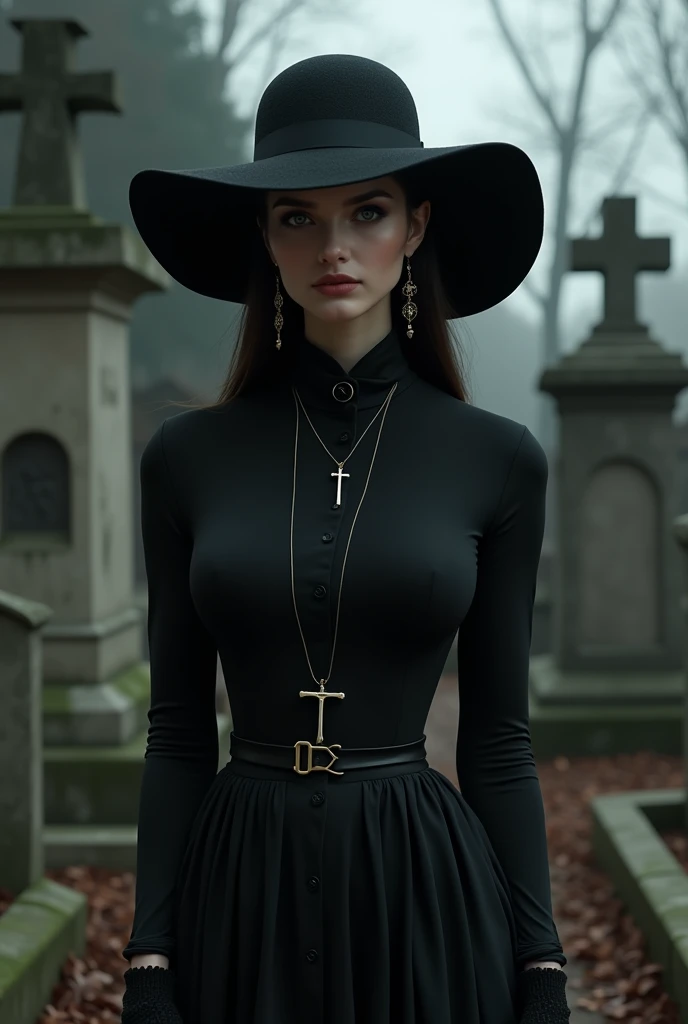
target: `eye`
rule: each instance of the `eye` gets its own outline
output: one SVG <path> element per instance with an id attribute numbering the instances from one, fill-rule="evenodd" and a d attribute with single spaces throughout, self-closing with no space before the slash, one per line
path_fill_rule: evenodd
<path id="1" fill-rule="evenodd" d="M 381 219 L 386 215 L 386 211 L 378 206 L 374 205 L 368 205 L 360 208 L 357 212 L 359 213 L 367 211 L 372 211 L 380 215 L 374 220 Z M 375 221 L 369 218 L 364 222 L 374 223 Z"/>
<path id="2" fill-rule="evenodd" d="M 304 213 L 300 212 L 284 215 L 281 219 L 281 224 L 290 227 L 298 227 L 302 225 L 295 225 L 290 223 L 291 219 L 296 216 L 303 217 L 308 216 Z"/>
<path id="3" fill-rule="evenodd" d="M 386 216 L 386 211 L 382 208 L 376 205 L 361 206 L 357 211 L 357 214 L 365 212 L 372 211 L 378 215 L 376 218 L 369 217 L 364 219 L 361 223 L 374 223 Z M 297 228 L 304 226 L 299 223 L 295 224 L 291 222 L 294 217 L 307 217 L 308 215 L 301 211 L 282 216 L 280 223 L 288 227 Z"/>

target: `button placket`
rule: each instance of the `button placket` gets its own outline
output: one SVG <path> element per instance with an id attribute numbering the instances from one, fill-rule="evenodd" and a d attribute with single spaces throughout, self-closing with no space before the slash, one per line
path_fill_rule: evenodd
<path id="1" fill-rule="evenodd" d="M 342 481 L 341 504 L 335 504 L 337 478 L 330 478 L 333 486 L 331 509 L 325 503 L 313 510 L 311 522 L 320 538 L 318 546 L 313 549 L 309 558 L 311 629 L 322 639 L 332 635 L 332 626 L 336 610 L 329 607 L 331 599 L 335 599 L 340 576 L 333 569 L 342 553 L 336 549 L 345 539 L 340 539 L 338 529 L 341 517 L 331 518 L 335 513 L 344 513 L 348 500 L 348 479 Z M 311 845 L 302 884 L 310 895 L 304 898 L 309 907 L 304 909 L 304 929 L 301 935 L 303 963 L 311 965 L 304 980 L 307 990 L 312 986 L 314 994 L 322 983 L 322 958 L 321 954 L 323 882 L 322 846 L 316 849 Z M 324 444 L 338 462 L 344 462 L 355 443 L 358 412 L 355 399 L 358 390 L 342 380 L 345 386 L 330 398 L 329 424 L 321 424 L 314 416 L 314 424 Z M 313 841 L 325 826 L 327 798 L 322 779 L 314 780 L 320 788 L 306 796 L 312 813 L 311 826 L 306 825 L 306 832 L 314 830 Z M 313 663 L 315 674 L 326 671 L 331 651 L 325 643 L 321 643 L 322 652 L 317 655 L 325 661 L 323 668 Z M 336 466 L 329 460 L 329 471 L 336 470 Z"/>
<path id="2" fill-rule="evenodd" d="M 302 555 L 296 568 L 301 580 L 302 607 L 308 618 L 308 636 L 313 638 L 313 649 L 309 649 L 313 672 L 318 676 L 327 674 L 330 659 L 343 557 L 353 513 L 360 497 L 374 440 L 374 428 L 351 459 L 347 459 L 375 409 L 368 408 L 359 415 L 358 401 L 360 394 L 357 382 L 351 383 L 332 374 L 327 383 L 321 382 L 307 407 L 318 437 L 311 437 L 307 446 L 304 432 L 304 462 L 299 461 L 300 480 L 314 480 L 313 489 L 319 496 L 306 507 L 302 501 Z M 324 932 L 325 869 L 323 837 L 332 795 L 329 778 L 319 771 L 306 784 L 299 795 L 297 786 L 295 795 L 300 811 L 304 842 L 299 874 L 303 886 L 298 926 L 294 936 L 298 958 L 302 957 L 301 978 L 304 1000 L 315 1005 L 315 1019 L 323 990 L 325 969 L 323 952 L 327 938 Z M 350 478 L 342 479 L 340 504 L 334 503 L 338 480 L 329 474 L 337 469 L 337 463 L 344 463 L 343 472 L 352 471 L 353 491 Z M 338 741 L 333 724 L 327 737 L 327 712 L 325 718 L 326 741 Z M 327 689 L 335 689 L 337 654 L 335 649 L 335 674 Z M 314 761 L 330 759 L 316 753 Z M 331 453 L 332 459 L 326 455 L 323 446 Z"/>

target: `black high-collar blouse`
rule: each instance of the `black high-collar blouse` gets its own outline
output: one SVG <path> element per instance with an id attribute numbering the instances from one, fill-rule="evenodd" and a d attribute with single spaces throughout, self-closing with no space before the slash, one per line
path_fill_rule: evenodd
<path id="1" fill-rule="evenodd" d="M 541 445 L 524 425 L 458 400 L 427 383 L 410 368 L 393 330 L 347 372 L 328 354 L 303 338 L 282 384 L 247 393 L 220 411 L 192 410 L 171 416 L 153 435 L 141 459 L 142 524 L 149 589 L 151 723 L 142 788 L 136 919 L 125 957 L 170 949 L 172 887 L 193 816 L 218 767 L 218 745 L 214 698 L 217 650 L 222 662 L 236 734 L 276 745 L 316 739 L 317 701 L 299 698 L 299 690 L 314 688 L 292 604 L 289 551 L 296 411 L 291 385 L 295 385 L 323 444 L 301 413 L 294 513 L 295 595 L 315 679 L 328 676 L 344 553 L 377 439 L 382 413 L 345 465 L 341 507 L 335 507 L 337 461 L 345 460 L 397 381 L 347 559 L 330 690 L 345 691 L 345 699 L 325 702 L 324 742 L 362 748 L 403 744 L 422 737 L 430 704 L 458 627 L 460 719 L 456 758 L 461 793 L 480 819 L 509 881 L 517 926 L 519 965 L 536 958 L 566 963 L 552 917 L 543 803 L 528 731 L 528 675 L 533 603 L 544 526 L 547 461 Z"/>

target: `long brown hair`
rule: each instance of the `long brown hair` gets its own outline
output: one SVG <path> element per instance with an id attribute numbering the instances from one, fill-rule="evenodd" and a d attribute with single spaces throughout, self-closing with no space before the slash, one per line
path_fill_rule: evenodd
<path id="1" fill-rule="evenodd" d="M 256 228 L 249 256 L 253 270 L 246 300 L 239 321 L 238 339 L 217 399 L 208 403 L 192 399 L 168 404 L 187 408 L 220 409 L 244 392 L 282 377 L 290 367 L 296 339 L 304 330 L 303 309 L 282 289 L 284 325 L 281 330 L 282 350 L 275 351 L 276 330 L 274 326 L 276 281 L 276 272 L 263 240 L 262 232 Z M 429 383 L 463 401 L 470 402 L 463 365 L 463 350 L 448 321 L 449 306 L 441 283 L 431 215 L 423 240 L 412 257 L 412 278 L 417 287 L 418 316 L 413 323 L 415 335 L 410 341 L 406 335 L 408 324 L 401 311 L 406 300 L 401 290 L 407 276 L 404 271 L 391 294 L 391 316 L 404 354 L 411 368 Z M 409 224 L 411 212 L 425 199 L 421 185 L 411 170 L 391 175 L 404 190 Z M 261 192 L 255 213 L 262 225 L 266 223 L 265 193 Z"/>

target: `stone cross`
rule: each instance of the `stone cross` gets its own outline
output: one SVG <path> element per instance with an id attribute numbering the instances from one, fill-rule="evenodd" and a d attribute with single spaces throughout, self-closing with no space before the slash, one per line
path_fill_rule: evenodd
<path id="1" fill-rule="evenodd" d="M 570 240 L 570 271 L 601 271 L 605 278 L 604 320 L 598 327 L 604 331 L 636 331 L 643 326 L 637 319 L 635 282 L 637 274 L 642 271 L 666 271 L 670 266 L 670 238 L 641 238 L 636 233 L 636 197 L 607 197 L 602 203 L 603 233 L 599 238 L 580 238 Z"/>
<path id="2" fill-rule="evenodd" d="M 23 19 L 11 19 L 11 23 L 23 36 L 22 68 L 17 74 L 0 73 L 0 112 L 22 110 L 24 114 L 13 198 L 14 205 L 61 205 L 83 209 L 86 205 L 84 175 L 76 135 L 76 113 L 97 111 L 121 113 L 114 73 L 109 71 L 78 73 L 73 70 L 76 39 L 89 34 L 79 22 L 69 19 Z"/>

